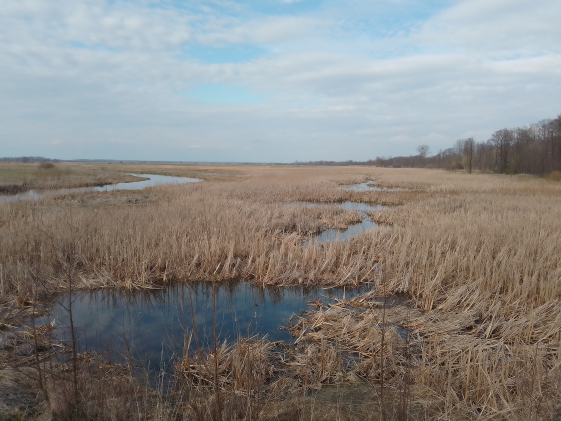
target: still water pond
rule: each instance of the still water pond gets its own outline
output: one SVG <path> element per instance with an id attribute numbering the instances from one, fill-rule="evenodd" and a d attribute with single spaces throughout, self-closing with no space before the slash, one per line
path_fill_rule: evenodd
<path id="1" fill-rule="evenodd" d="M 308 301 L 319 299 L 326 303 L 343 298 L 349 298 L 372 289 L 367 284 L 357 289 L 340 288 L 261 287 L 245 282 L 217 283 L 214 302 L 212 284 L 203 282 L 175 285 L 161 290 L 128 292 L 113 290 L 83 291 L 73 296 L 73 318 L 80 351 L 88 350 L 107 353 L 110 360 L 119 361 L 128 356 L 148 362 L 152 368 L 160 367 L 161 363 L 168 364 L 174 355 L 182 355 L 185 333 L 193 334 L 191 353 L 197 350 L 196 336 L 199 348 L 208 348 L 212 346 L 214 320 L 213 305 L 215 301 L 218 340 L 233 342 L 239 338 L 257 335 L 273 341 L 293 341 L 289 333 L 279 327 L 288 325 L 289 317 L 308 309 Z M 36 323 L 48 323 L 55 319 L 55 335 L 62 340 L 70 340 L 68 308 L 68 301 L 66 297 L 53 307 L 51 314 L 40 319 Z"/>
<path id="2" fill-rule="evenodd" d="M 91 192 L 100 192 L 120 190 L 141 190 L 158 185 L 169 184 L 179 184 L 197 182 L 203 181 L 195 178 L 166 176 L 150 174 L 129 174 L 137 177 L 146 178 L 146 180 L 124 183 L 120 183 L 97 187 L 90 187 L 66 189 L 48 190 L 30 190 L 24 193 L 13 195 L 0 195 L 0 203 L 5 203 L 21 201 L 36 200 L 44 198 L 49 198 L 69 194 Z"/>

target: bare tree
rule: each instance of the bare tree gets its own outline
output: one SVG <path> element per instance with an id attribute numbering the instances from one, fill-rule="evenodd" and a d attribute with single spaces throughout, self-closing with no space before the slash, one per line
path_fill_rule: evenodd
<path id="1" fill-rule="evenodd" d="M 466 166 L 469 174 L 473 173 L 472 172 L 473 163 L 474 145 L 474 140 L 472 137 L 467 139 L 463 142 L 463 152 L 466 158 Z"/>
<path id="2" fill-rule="evenodd" d="M 417 146 L 417 151 L 420 157 L 421 156 L 422 158 L 426 158 L 430 150 L 430 148 L 428 145 L 424 144 Z"/>
<path id="3" fill-rule="evenodd" d="M 519 174 L 523 173 L 540 175 L 544 176 L 554 171 L 561 171 L 561 114 L 554 119 L 543 120 L 537 123 L 522 127 L 498 130 L 487 141 L 475 142 L 473 138 L 457 140 L 452 147 L 440 151 L 433 156 L 429 157 L 429 145 L 421 145 L 416 148 L 418 154 L 409 156 L 401 156 L 390 158 L 376 158 L 375 164 L 381 166 L 406 167 L 414 167 L 430 165 L 451 170 L 464 169 L 469 173 L 477 169 L 484 172 L 493 171 L 499 173 Z"/>
<path id="4" fill-rule="evenodd" d="M 429 146 L 425 144 L 417 146 L 418 157 L 415 158 L 415 161 L 418 161 L 413 165 L 416 166 L 422 166 L 426 165 L 426 158 L 429 151 Z"/>
<path id="5" fill-rule="evenodd" d="M 497 158 L 498 172 L 503 173 L 507 172 L 510 155 L 510 151 L 513 140 L 513 134 L 511 130 L 505 129 L 497 131 L 493 134 L 491 139 L 494 145 L 497 152 Z"/>

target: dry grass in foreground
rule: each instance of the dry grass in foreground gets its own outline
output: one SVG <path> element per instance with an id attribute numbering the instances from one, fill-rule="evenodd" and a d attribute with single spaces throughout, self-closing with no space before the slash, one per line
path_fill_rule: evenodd
<path id="1" fill-rule="evenodd" d="M 45 292 L 66 289 L 70 272 L 78 288 L 156 288 L 174 281 L 244 279 L 260 284 L 356 285 L 367 280 L 377 284 L 376 295 L 408 294 L 412 309 L 379 307 L 379 297 L 367 296 L 352 303 L 364 311 L 350 311 L 349 303 L 312 312 L 296 322 L 294 328 L 301 346 L 286 362 L 274 363 L 270 345 L 262 343 L 247 354 L 243 342 L 220 350 L 220 356 L 208 353 L 182 367 L 188 384 L 184 411 L 174 419 L 196 418 L 215 417 L 217 389 L 225 399 L 223 408 L 258 408 L 241 419 L 259 419 L 272 414 L 283 417 L 258 390 L 286 400 L 288 391 L 360 380 L 383 385 L 403 397 L 398 412 L 373 411 L 387 419 L 555 419 L 561 403 L 561 353 L 561 183 L 534 178 L 452 173 L 437 171 L 366 168 L 276 167 L 228 167 L 209 171 L 213 174 L 237 174 L 228 182 L 214 181 L 153 189 L 151 200 L 122 201 L 117 191 L 99 202 L 94 194 L 85 202 L 76 197 L 33 203 L 16 203 L 0 207 L 0 295 L 4 301 L 28 304 Z M 399 205 L 371 216 L 394 228 L 363 233 L 352 241 L 302 247 L 302 242 L 325 228 L 345 226 L 357 220 L 357 213 L 334 207 L 309 208 L 285 203 L 310 202 L 337 203 L 348 200 Z M 398 191 L 351 192 L 341 189 L 340 184 L 373 180 L 384 186 L 406 188 Z M 242 369 L 244 354 L 256 364 L 273 364 L 271 377 L 254 377 Z M 217 384 L 211 369 L 217 358 L 221 358 L 224 382 Z M 164 404 L 144 419 L 163 419 Z M 295 419 L 325 419 L 302 410 Z M 286 364 L 301 368 L 292 374 Z M 401 329 L 407 329 L 407 339 L 400 336 Z"/>

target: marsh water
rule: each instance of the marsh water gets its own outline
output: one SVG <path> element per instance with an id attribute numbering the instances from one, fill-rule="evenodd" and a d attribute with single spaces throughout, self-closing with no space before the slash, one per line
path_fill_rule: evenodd
<path id="1" fill-rule="evenodd" d="M 376 186 L 373 181 L 366 181 L 366 182 L 348 185 L 344 186 L 345 189 L 348 190 L 359 192 L 370 191 L 384 191 L 388 192 L 393 191 L 399 191 L 403 189 L 391 188 L 387 188 Z"/>
<path id="2" fill-rule="evenodd" d="M 241 337 L 264 337 L 272 341 L 292 342 L 292 338 L 289 332 L 280 328 L 288 325 L 291 316 L 300 314 L 309 307 L 309 301 L 320 300 L 326 304 L 339 299 L 347 299 L 369 291 L 371 287 L 367 284 L 358 289 L 257 286 L 248 282 L 218 283 L 215 287 L 209 282 L 192 282 L 149 291 L 131 291 L 110 290 L 82 291 L 72 294 L 72 315 L 79 351 L 92 351 L 102 353 L 112 361 L 122 361 L 129 358 L 146 362 L 153 369 L 168 368 L 174 357 L 190 352 L 211 347 L 215 338 L 213 329 L 216 324 L 216 340 L 234 342 Z M 190 178 L 162 176 L 150 174 L 130 174 L 147 179 L 138 182 L 122 183 L 100 187 L 43 192 L 31 191 L 21 195 L 3 196 L 4 201 L 33 200 L 53 195 L 94 191 L 139 190 L 157 185 L 198 182 L 202 180 Z M 336 205 L 345 210 L 354 210 L 360 212 L 362 220 L 344 230 L 329 229 L 311 239 L 318 242 L 343 241 L 377 226 L 368 216 L 368 211 L 384 210 L 384 206 L 374 206 L 357 202 L 346 202 Z M 47 316 L 34 320 L 38 324 L 51 323 L 55 325 L 54 336 L 63 341 L 70 341 L 70 325 L 68 296 L 62 295 Z M 293 204 L 299 206 L 332 206 L 332 204 L 318 204 L 304 202 Z M 184 349 L 186 337 L 191 339 L 189 351 Z"/>
<path id="3" fill-rule="evenodd" d="M 372 185 L 373 181 L 368 181 L 366 182 L 349 185 L 344 186 L 345 189 L 359 192 L 366 191 L 382 191 L 383 189 L 374 185 Z"/>
<path id="4" fill-rule="evenodd" d="M 198 182 L 203 181 L 195 178 L 166 176 L 151 174 L 129 174 L 136 177 L 145 178 L 143 180 L 125 183 L 112 184 L 99 187 L 90 187 L 52 190 L 30 190 L 24 193 L 12 195 L 0 195 L 0 203 L 7 203 L 21 201 L 38 200 L 44 198 L 49 198 L 69 194 L 92 192 L 105 192 L 119 190 L 141 190 L 158 185 L 169 184 L 180 184 Z"/>
<path id="5" fill-rule="evenodd" d="M 366 212 L 374 211 L 378 211 L 386 209 L 384 206 L 378 205 L 371 205 L 359 202 L 353 202 L 347 201 L 338 205 L 345 210 L 355 210 L 360 212 L 362 218 L 360 222 L 350 225 L 344 229 L 328 229 L 312 237 L 311 242 L 322 243 L 340 241 L 346 241 L 362 233 L 378 227 L 378 224 L 372 221 Z M 301 204 L 305 206 L 323 206 L 321 205 L 309 202 L 302 202 Z M 307 246 L 309 242 L 306 242 L 302 245 Z"/>
<path id="6" fill-rule="evenodd" d="M 349 298 L 372 289 L 368 284 L 356 289 L 340 288 L 318 288 L 259 286 L 246 282 L 217 283 L 214 290 L 211 282 L 198 282 L 171 286 L 160 290 L 130 292 L 115 290 L 85 291 L 73 294 L 72 315 L 79 349 L 104 353 L 113 361 L 122 361 L 128 357 L 148 362 L 153 369 L 168 365 L 175 355 L 183 356 L 185 337 L 191 335 L 190 353 L 211 347 L 214 340 L 214 323 L 216 318 L 217 340 L 233 342 L 242 337 L 265 337 L 269 340 L 289 342 L 293 339 L 288 331 L 281 330 L 281 326 L 288 326 L 290 317 L 312 309 L 308 305 L 309 301 L 318 299 L 327 304 L 338 299 Z M 68 297 L 63 295 L 48 315 L 36 320 L 39 325 L 55 321 L 54 336 L 63 341 L 70 341 Z"/>

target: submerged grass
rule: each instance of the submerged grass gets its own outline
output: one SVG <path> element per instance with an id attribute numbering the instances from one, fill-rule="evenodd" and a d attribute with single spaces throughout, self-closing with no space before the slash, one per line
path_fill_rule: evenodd
<path id="1" fill-rule="evenodd" d="M 215 352 L 184 357 L 179 367 L 181 396 L 173 399 L 180 406 L 161 400 L 145 419 L 160 419 L 172 413 L 178 419 L 216 419 L 216 387 L 221 390 L 223 413 L 246 419 L 329 419 L 303 397 L 290 417 L 281 404 L 296 399 L 291 393 L 327 385 L 361 381 L 375 385 L 384 378 L 384 387 L 408 399 L 396 398 L 395 410 L 376 411 L 378 419 L 553 419 L 561 403 L 561 242 L 561 185 L 542 179 L 434 171 L 368 168 L 274 167 L 204 167 L 209 177 L 205 183 L 153 188 L 150 200 L 122 201 L 119 193 L 102 193 L 72 198 L 0 205 L 0 296 L 4 302 L 23 304 L 44 293 L 66 288 L 65 272 L 71 260 L 76 272 L 76 288 L 116 287 L 134 289 L 159 287 L 174 281 L 244 279 L 260 284 L 357 285 L 367 280 L 378 286 L 372 294 L 304 315 L 290 327 L 298 339 L 294 348 L 281 352 L 276 345 L 258 338 L 219 346 Z M 339 203 L 345 200 L 401 205 L 370 216 L 394 228 L 364 233 L 349 242 L 302 245 L 313 234 L 327 228 L 339 228 L 356 221 L 357 213 L 334 207 L 284 206 L 294 202 Z M 341 188 L 342 184 L 374 180 L 381 186 L 403 188 L 395 191 L 352 192 Z M 410 299 L 410 307 L 381 308 L 379 295 L 406 293 Z M 388 392 L 382 401 L 368 405 L 385 408 L 395 395 Z M 176 175 L 187 170 L 174 165 L 159 172 Z"/>

